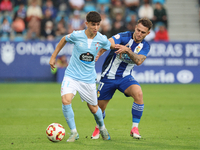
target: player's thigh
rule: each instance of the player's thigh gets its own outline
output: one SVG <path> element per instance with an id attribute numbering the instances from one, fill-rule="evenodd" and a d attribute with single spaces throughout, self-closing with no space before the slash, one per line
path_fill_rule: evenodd
<path id="1" fill-rule="evenodd" d="M 126 95 L 124 96 L 131 96 L 135 99 L 138 100 L 136 99 L 141 99 L 142 94 L 142 90 L 138 82 L 130 75 L 128 76 L 127 76 L 121 79 L 120 82 L 119 87 L 118 89 Z"/>
<path id="2" fill-rule="evenodd" d="M 97 105 L 97 97 L 96 88 L 96 84 L 94 83 L 95 84 L 90 84 L 82 82 L 78 82 L 80 83 L 79 86 L 80 84 L 78 91 L 82 101 L 85 101 L 89 104 L 94 106 Z"/>
<path id="3" fill-rule="evenodd" d="M 97 92 L 98 100 L 110 100 L 115 92 L 117 88 L 115 82 L 115 80 L 107 79 L 105 80 L 101 80 L 99 84 Z"/>
<path id="4" fill-rule="evenodd" d="M 78 86 L 78 85 L 75 80 L 72 79 L 68 77 L 64 77 L 64 78 L 61 85 L 61 91 L 62 103 L 66 105 L 71 103 L 71 102 L 73 98 L 76 94 L 76 93 Z"/>
<path id="5" fill-rule="evenodd" d="M 132 96 L 134 98 L 142 98 L 142 94 L 143 96 L 142 90 L 140 86 L 136 84 L 134 84 L 130 86 L 124 91 L 126 92 L 123 92 L 127 95 Z"/>

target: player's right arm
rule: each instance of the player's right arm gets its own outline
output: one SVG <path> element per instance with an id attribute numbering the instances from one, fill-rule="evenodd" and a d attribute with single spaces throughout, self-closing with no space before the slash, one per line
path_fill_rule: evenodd
<path id="1" fill-rule="evenodd" d="M 67 42 L 65 38 L 67 37 L 65 35 L 60 41 L 56 47 L 56 48 L 51 57 L 49 63 L 51 67 L 51 68 L 53 71 L 55 67 L 56 57 L 60 51 L 64 46 Z"/>

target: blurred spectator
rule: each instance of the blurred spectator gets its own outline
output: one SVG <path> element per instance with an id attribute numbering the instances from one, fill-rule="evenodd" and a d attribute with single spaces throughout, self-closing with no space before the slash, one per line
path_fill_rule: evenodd
<path id="1" fill-rule="evenodd" d="M 37 0 L 32 0 L 32 2 L 30 6 L 28 6 L 27 11 L 27 19 L 28 21 L 31 20 L 32 17 L 35 17 L 40 20 L 41 19 L 43 15 L 41 7 L 37 5 Z"/>
<path id="2" fill-rule="evenodd" d="M 42 33 L 41 33 L 43 37 L 45 37 L 46 40 L 50 41 L 54 40 L 55 36 L 55 34 L 53 26 L 53 22 L 51 21 L 47 21 L 45 25 L 45 28 Z"/>
<path id="3" fill-rule="evenodd" d="M 52 0 L 46 0 L 46 2 L 42 8 L 43 14 L 44 14 L 47 9 L 50 10 L 51 14 L 51 17 L 54 19 L 55 18 L 57 14 L 57 10 L 56 9 L 53 5 L 53 4 Z"/>
<path id="4" fill-rule="evenodd" d="M 1 36 L 4 35 L 10 36 L 11 30 L 11 26 L 8 20 L 6 19 L 8 18 L 4 18 L 3 21 L 0 26 L 0 34 Z"/>
<path id="5" fill-rule="evenodd" d="M 114 3 L 115 4 L 110 7 L 110 16 L 113 20 L 115 18 L 116 14 L 120 14 L 119 13 L 123 16 L 121 17 L 125 17 L 126 12 L 126 8 L 122 1 L 120 0 L 115 0 Z"/>
<path id="6" fill-rule="evenodd" d="M 149 0 L 143 0 L 144 4 L 139 7 L 138 13 L 138 17 L 141 18 L 146 17 L 151 20 L 153 19 L 154 12 L 153 11 L 153 7 L 150 5 Z"/>
<path id="7" fill-rule="evenodd" d="M 40 6 L 41 7 L 43 3 L 42 2 L 44 1 L 40 0 L 34 0 L 36 1 L 36 5 Z M 30 6 L 32 2 L 32 0 L 28 0 L 28 6 Z"/>
<path id="8" fill-rule="evenodd" d="M 58 38 L 59 36 L 59 39 L 63 36 L 67 34 L 67 29 L 66 31 L 64 19 L 63 17 L 57 24 L 57 28 L 55 33 Z"/>
<path id="9" fill-rule="evenodd" d="M 22 34 L 22 33 L 25 29 L 25 23 L 23 19 L 19 17 L 15 17 L 17 18 L 14 18 L 12 25 L 12 29 L 18 34 Z"/>
<path id="10" fill-rule="evenodd" d="M 150 29 L 150 33 L 145 37 L 145 40 L 149 42 L 154 40 L 155 36 L 155 33 L 153 29 Z"/>
<path id="11" fill-rule="evenodd" d="M 85 1 L 83 0 L 69 0 L 69 4 L 71 9 L 73 10 L 71 11 L 76 10 L 82 10 L 85 4 Z"/>
<path id="12" fill-rule="evenodd" d="M 165 24 L 166 29 L 168 27 L 167 24 L 167 14 L 165 8 L 160 4 L 162 3 L 157 2 L 159 3 L 156 3 L 154 11 L 153 23 L 155 27 L 156 25 L 156 24 L 160 22 Z"/>
<path id="13" fill-rule="evenodd" d="M 74 30 L 83 30 L 85 28 L 85 24 L 84 20 L 80 17 L 80 12 L 77 10 L 75 10 L 73 14 L 71 19 L 69 20 L 68 29 L 68 33 L 72 33 Z"/>
<path id="14" fill-rule="evenodd" d="M 109 4 L 98 4 L 97 7 L 97 11 L 101 14 L 107 14 L 108 16 L 109 12 Z"/>
<path id="15" fill-rule="evenodd" d="M 108 38 L 112 35 L 110 33 L 111 27 L 111 22 L 109 18 L 108 18 L 106 14 L 101 14 L 101 18 L 102 20 L 100 24 L 100 31 L 104 36 L 105 34 Z"/>
<path id="16" fill-rule="evenodd" d="M 125 25 L 125 19 L 124 21 L 121 13 L 117 13 L 116 16 L 115 20 L 114 20 L 112 29 L 111 30 L 111 35 L 114 35 L 120 32 L 124 32 L 126 30 Z"/>
<path id="17" fill-rule="evenodd" d="M 140 5 L 140 0 L 124 0 L 124 3 L 125 5 L 128 9 L 129 10 L 137 13 L 138 9 Z"/>
<path id="18" fill-rule="evenodd" d="M 46 22 L 50 21 L 53 22 L 53 20 L 51 16 L 51 11 L 48 9 L 46 9 L 44 13 L 44 16 L 42 20 L 41 21 L 41 32 L 44 32 L 45 28 Z"/>
<path id="19" fill-rule="evenodd" d="M 12 6 L 12 2 L 9 0 L 2 0 L 0 3 L 0 10 L 3 12 L 7 11 L 11 12 L 13 8 Z"/>
<path id="20" fill-rule="evenodd" d="M 37 5 L 37 0 L 32 0 L 32 2 L 30 6 L 28 6 L 27 11 L 27 20 L 28 24 L 27 26 L 28 30 L 27 35 L 27 39 L 32 39 L 39 38 L 40 34 L 40 30 L 42 15 L 42 11 L 41 7 Z"/>
<path id="21" fill-rule="evenodd" d="M 132 31 L 136 30 L 135 29 L 135 27 L 137 23 L 137 18 L 136 14 L 132 14 L 130 17 L 130 20 L 127 24 L 127 30 Z"/>
<path id="22" fill-rule="evenodd" d="M 16 9 L 14 10 L 15 12 L 14 19 L 17 17 L 21 17 L 19 18 L 23 19 L 24 23 L 25 23 L 26 16 L 26 12 L 27 10 L 24 4 L 22 3 L 21 3 L 13 9 Z"/>
<path id="23" fill-rule="evenodd" d="M 159 41 L 163 41 L 168 42 L 169 40 L 168 31 L 166 29 L 164 24 L 161 24 L 159 27 L 159 29 L 156 33 L 154 41 L 158 42 Z"/>

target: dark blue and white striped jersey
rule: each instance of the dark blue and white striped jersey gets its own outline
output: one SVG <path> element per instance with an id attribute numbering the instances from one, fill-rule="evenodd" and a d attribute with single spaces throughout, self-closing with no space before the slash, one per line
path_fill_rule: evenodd
<path id="1" fill-rule="evenodd" d="M 122 56 L 120 59 L 119 55 L 115 54 L 115 50 L 111 50 L 107 57 L 106 58 L 102 67 L 102 72 L 101 77 L 107 78 L 110 79 L 116 79 L 124 77 L 131 74 L 135 64 L 129 57 L 127 54 L 122 54 Z M 123 32 L 115 35 L 112 37 L 114 40 L 116 45 L 117 44 L 126 45 L 130 48 L 131 48 L 134 53 L 143 55 L 147 56 L 147 55 L 150 50 L 150 45 L 144 40 L 140 43 L 136 43 L 133 38 L 133 33 L 135 32 L 126 31 L 128 32 Z"/>

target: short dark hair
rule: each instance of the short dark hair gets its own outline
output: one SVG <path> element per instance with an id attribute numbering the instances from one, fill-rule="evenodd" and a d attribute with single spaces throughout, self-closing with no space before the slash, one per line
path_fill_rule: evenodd
<path id="1" fill-rule="evenodd" d="M 101 17 L 99 13 L 95 11 L 91 11 L 87 13 L 86 17 L 86 21 L 89 22 L 95 22 L 96 23 L 101 21 Z"/>
<path id="2" fill-rule="evenodd" d="M 151 29 L 153 25 L 151 21 L 146 17 L 142 18 L 137 21 L 137 24 L 141 23 L 142 25 L 146 27 L 150 30 Z"/>

